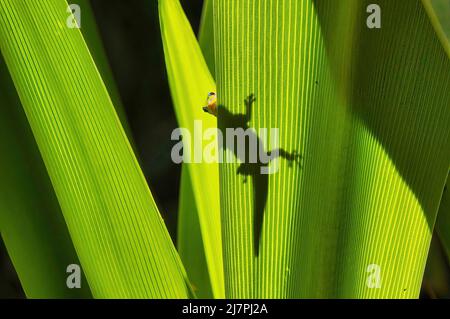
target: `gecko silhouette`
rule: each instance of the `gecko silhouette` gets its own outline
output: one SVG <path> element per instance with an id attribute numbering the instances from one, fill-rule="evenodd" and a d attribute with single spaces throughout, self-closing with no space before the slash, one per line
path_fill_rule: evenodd
<path id="1" fill-rule="evenodd" d="M 248 130 L 252 114 L 252 109 L 253 105 L 256 100 L 253 94 L 249 95 L 244 101 L 246 108 L 246 114 L 233 114 L 224 105 L 216 105 L 216 98 L 215 93 L 209 93 L 208 98 L 208 105 L 203 108 L 204 111 L 218 117 L 218 121 L 221 128 L 243 129 L 246 132 L 245 137 L 245 154 L 240 154 L 237 146 L 239 142 L 236 135 L 232 144 L 227 146 L 227 139 L 225 139 L 223 147 L 231 151 L 239 159 L 241 163 L 237 170 L 237 174 L 244 176 L 243 183 L 247 183 L 248 176 L 251 176 L 253 188 L 254 240 L 254 250 L 257 257 L 259 254 L 259 245 L 268 193 L 268 184 L 269 174 L 261 174 L 263 168 L 268 166 L 271 161 L 279 157 L 283 158 L 289 161 L 289 167 L 295 160 L 299 165 L 302 157 L 297 151 L 290 153 L 282 148 L 270 151 L 265 151 L 263 142 L 254 130 Z M 266 161 L 262 162 L 260 156 L 256 156 L 256 162 L 250 162 L 249 145 L 257 145 L 256 154 L 265 154 Z"/>

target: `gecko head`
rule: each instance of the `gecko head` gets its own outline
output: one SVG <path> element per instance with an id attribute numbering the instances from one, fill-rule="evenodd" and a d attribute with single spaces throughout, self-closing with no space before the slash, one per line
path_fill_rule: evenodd
<path id="1" fill-rule="evenodd" d="M 208 93 L 206 104 L 207 102 L 207 106 L 203 107 L 203 111 L 213 115 L 216 116 L 217 116 L 217 98 L 216 93 L 212 92 Z"/>

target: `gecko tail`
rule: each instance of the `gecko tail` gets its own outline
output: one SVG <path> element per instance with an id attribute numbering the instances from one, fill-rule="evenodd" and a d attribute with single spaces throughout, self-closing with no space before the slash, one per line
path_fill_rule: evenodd
<path id="1" fill-rule="evenodd" d="M 254 207 L 253 222 L 254 230 L 253 228 L 254 236 L 254 252 L 256 257 L 260 256 L 259 255 L 260 245 L 263 223 L 264 213 L 267 200 L 268 190 L 268 175 L 264 174 L 256 174 L 252 176 L 253 188 L 253 201 Z"/>

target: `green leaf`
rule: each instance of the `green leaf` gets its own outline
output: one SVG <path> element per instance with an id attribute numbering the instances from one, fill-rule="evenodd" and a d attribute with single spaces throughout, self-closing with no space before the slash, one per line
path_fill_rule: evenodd
<path id="1" fill-rule="evenodd" d="M 0 193 L 4 207 L 0 224 L 6 246 L 27 297 L 32 298 L 44 298 L 89 297 L 90 293 L 86 283 L 82 285 L 82 289 L 67 289 L 65 268 L 70 264 L 80 264 L 76 254 L 52 187 L 15 89 L 2 58 L 0 64 L 1 88 L 2 110 L 2 142 L 1 146 L 6 150 L 2 152 L 2 189 Z M 101 42 L 89 2 L 85 0 L 81 0 L 76 3 L 81 6 L 83 26 L 82 31 L 97 65 L 105 81 L 123 125 L 128 128 L 117 90 Z M 86 282 L 83 277 L 81 282 Z"/>
<path id="2" fill-rule="evenodd" d="M 214 78 L 215 74 L 215 67 L 214 44 L 214 35 L 213 12 L 213 0 L 204 0 L 199 33 L 198 38 L 199 44 L 206 62 L 213 78 Z"/>
<path id="3" fill-rule="evenodd" d="M 60 0 L 33 2 L 21 2 L 7 0 L 0 2 L 0 47 L 9 69 L 62 209 L 71 236 L 94 297 L 182 298 L 189 296 L 190 290 L 183 268 L 115 111 L 109 95 L 79 30 L 66 28 L 67 2 Z"/>
<path id="4" fill-rule="evenodd" d="M 181 177 L 181 183 L 179 199 L 179 208 L 177 246 L 180 257 L 188 273 L 190 282 L 197 297 L 202 298 L 213 298 L 211 283 L 205 254 L 203 238 L 202 237 L 198 212 L 194 194 L 192 181 L 187 167 L 183 167 Z M 200 29 L 199 38 L 200 44 L 210 71 L 213 72 L 214 60 L 214 46 L 211 45 L 210 38 L 213 34 L 212 25 L 212 8 L 208 3 L 213 3 L 207 0 L 204 4 Z"/>
<path id="5" fill-rule="evenodd" d="M 436 32 L 450 58 L 450 1 L 446 0 L 422 0 L 423 3 L 430 17 L 431 22 L 435 28 Z"/>
<path id="6" fill-rule="evenodd" d="M 422 289 L 427 295 L 429 297 L 434 299 L 439 298 L 446 298 L 450 297 L 450 278 L 448 270 L 448 260 L 437 235 L 434 232 L 432 239 L 428 255 L 427 262 L 422 285 Z"/>
<path id="7" fill-rule="evenodd" d="M 449 262 L 450 260 L 450 197 L 449 193 L 450 183 L 450 178 L 447 178 L 447 182 L 443 192 L 438 214 L 436 222 L 436 230 L 443 245 L 445 251 L 447 255 Z"/>
<path id="8" fill-rule="evenodd" d="M 378 1 L 382 11 L 382 29 L 369 29 L 366 25 L 368 0 L 322 1 L 274 1 L 258 2 L 216 0 L 214 8 L 216 75 L 219 106 L 218 126 L 222 129 L 237 126 L 235 118 L 226 114 L 246 114 L 244 99 L 252 93 L 256 97 L 249 126 L 257 128 L 279 128 L 279 147 L 292 154 L 299 152 L 303 157 L 301 166 L 279 158 L 279 172 L 266 178 L 250 168 L 234 163 L 220 165 L 221 194 L 226 290 L 229 298 L 343 297 L 350 298 L 418 298 L 433 226 L 450 162 L 449 134 L 450 112 L 450 62 L 437 37 L 420 1 Z M 368 281 L 377 278 L 374 270 L 380 269 L 380 288 L 369 288 Z M 247 184 L 241 174 L 249 174 Z M 276 147 L 269 144 L 268 151 Z"/>
<path id="9" fill-rule="evenodd" d="M 203 243 L 200 226 L 198 212 L 192 187 L 192 182 L 187 168 L 183 166 L 182 170 L 179 203 L 177 246 L 179 254 L 189 276 L 190 282 L 195 293 L 198 298 L 205 299 L 213 298 L 212 290 Z"/>
<path id="10" fill-rule="evenodd" d="M 55 195 L 15 89 L 2 57 L 0 56 L 0 197 L 0 231 L 1 235 L 27 298 L 86 298 L 90 296 L 89 288 L 85 281 L 82 277 L 82 289 L 68 289 L 66 284 L 67 266 L 71 264 L 80 264 L 72 243 Z"/>
<path id="11" fill-rule="evenodd" d="M 202 111 L 208 92 L 215 91 L 215 84 L 206 64 L 195 36 L 178 0 L 159 0 L 159 6 L 160 22 L 168 77 L 177 118 L 180 127 L 188 129 L 194 139 L 194 124 L 196 120 L 202 127 L 203 131 L 217 127 L 217 121 Z M 215 297 L 224 298 L 224 288 L 221 233 L 218 165 L 215 163 L 209 164 L 204 161 L 198 163 L 192 163 L 185 165 L 189 172 L 198 215 L 212 289 Z M 196 140 L 199 146 L 205 146 L 216 141 L 210 138 L 209 142 Z M 185 144 L 190 139 L 185 138 Z M 194 140 L 190 144 L 194 147 Z"/>
<path id="12" fill-rule="evenodd" d="M 450 58 L 450 1 L 446 0 L 423 0 L 424 5 L 428 11 L 430 18 L 441 41 Z M 449 184 L 450 182 L 448 177 L 447 182 L 442 197 L 435 227 L 450 261 L 450 213 Z"/>
<path id="13" fill-rule="evenodd" d="M 77 3 L 80 7 L 82 14 L 82 28 L 80 29 L 91 54 L 102 77 L 102 79 L 106 86 L 117 113 L 132 146 L 134 146 L 131 137 L 131 133 L 124 108 L 108 61 L 94 16 L 89 0 L 78 0 Z"/>

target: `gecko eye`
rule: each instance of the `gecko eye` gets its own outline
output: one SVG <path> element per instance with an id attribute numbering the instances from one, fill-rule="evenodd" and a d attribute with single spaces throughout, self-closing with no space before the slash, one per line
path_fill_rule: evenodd
<path id="1" fill-rule="evenodd" d="M 206 102 L 206 106 L 202 108 L 204 112 L 217 116 L 217 98 L 216 93 L 212 92 L 209 92 L 207 98 Z"/>

